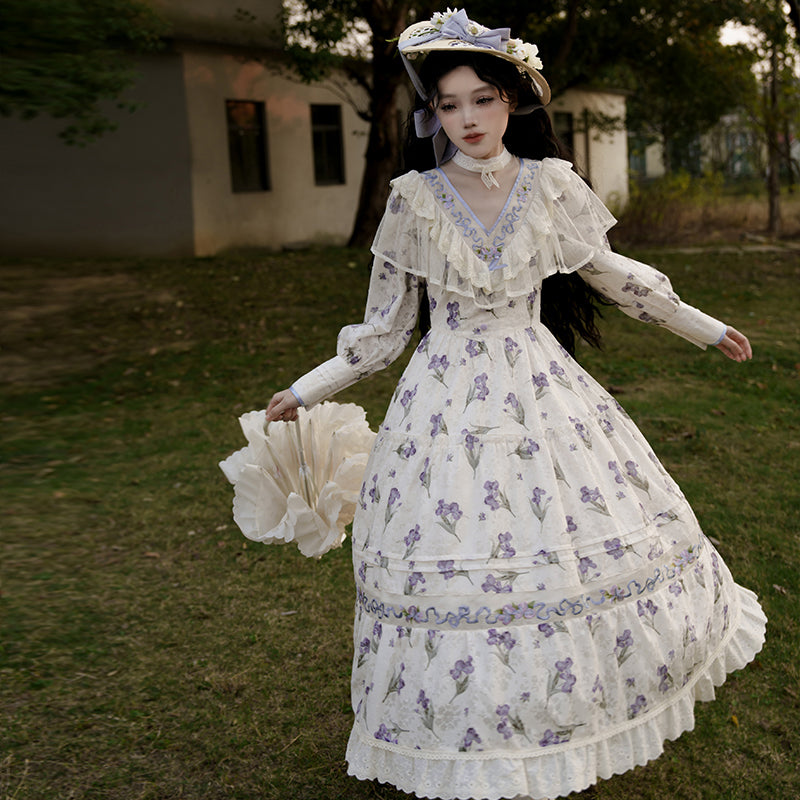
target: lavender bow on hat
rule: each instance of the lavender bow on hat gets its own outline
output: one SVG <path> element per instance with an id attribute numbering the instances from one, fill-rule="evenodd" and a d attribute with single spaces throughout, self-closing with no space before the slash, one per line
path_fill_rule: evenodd
<path id="1" fill-rule="evenodd" d="M 418 45 L 441 39 L 451 39 L 465 42 L 483 48 L 501 50 L 510 39 L 510 28 L 501 28 L 472 33 L 469 28 L 471 23 L 465 10 L 461 9 L 456 12 L 445 21 L 440 30 L 431 32 L 427 34 L 399 44 L 401 50 L 410 45 Z"/>
<path id="2" fill-rule="evenodd" d="M 450 160 L 456 152 L 457 148 L 444 131 L 437 116 L 431 115 L 423 109 L 418 109 L 413 114 L 415 131 L 417 138 L 432 138 L 432 142 L 437 166 Z"/>
<path id="3" fill-rule="evenodd" d="M 425 91 L 416 73 L 410 65 L 403 51 L 411 46 L 415 47 L 437 41 L 444 40 L 451 40 L 456 48 L 460 42 L 481 49 L 489 49 L 503 52 L 510 37 L 510 28 L 485 29 L 481 31 L 469 19 L 465 9 L 460 9 L 447 18 L 439 30 L 430 30 L 422 35 L 398 42 L 398 47 L 405 66 L 415 88 L 421 97 L 425 98 Z M 470 25 L 476 32 L 470 32 Z"/>

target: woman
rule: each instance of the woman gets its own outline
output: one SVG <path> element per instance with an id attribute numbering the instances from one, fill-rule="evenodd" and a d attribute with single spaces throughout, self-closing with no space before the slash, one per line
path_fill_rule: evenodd
<path id="1" fill-rule="evenodd" d="M 710 698 L 727 673 L 748 663 L 763 644 L 765 619 L 753 593 L 736 585 L 675 484 L 620 405 L 566 351 L 575 334 L 595 341 L 593 296 L 596 291 L 633 317 L 668 328 L 703 348 L 712 344 L 736 362 L 752 357 L 746 336 L 680 301 L 665 275 L 610 251 L 604 234 L 615 220 L 563 159 L 543 108 L 550 96 L 534 46 L 510 38 L 507 30 L 487 31 L 456 10 L 410 27 L 398 43 L 420 97 L 409 166 L 426 167 L 430 152 L 439 166 L 396 178 L 373 248 L 375 259 L 364 323 L 341 330 L 336 356 L 272 397 L 266 419 L 292 419 L 300 402 L 310 406 L 393 361 L 412 337 L 423 287 L 428 290 L 431 324 L 395 390 L 369 462 L 353 529 L 353 554 L 358 596 L 352 688 L 355 723 L 348 747 L 349 772 L 362 779 L 380 779 L 424 798 L 555 798 L 659 756 L 664 742 L 693 727 L 693 701 Z M 542 311 L 542 287 L 561 281 Z M 419 76 L 407 60 L 427 55 Z"/>

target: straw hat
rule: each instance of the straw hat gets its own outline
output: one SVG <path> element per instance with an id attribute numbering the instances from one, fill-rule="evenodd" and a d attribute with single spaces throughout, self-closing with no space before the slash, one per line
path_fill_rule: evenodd
<path id="1" fill-rule="evenodd" d="M 398 47 L 414 86 L 422 97 L 426 95 L 419 78 L 411 65 L 410 60 L 433 51 L 459 50 L 485 53 L 499 57 L 514 64 L 523 73 L 529 75 L 534 90 L 543 106 L 550 102 L 551 94 L 549 86 L 539 71 L 543 67 L 538 55 L 538 46 L 510 37 L 510 28 L 489 29 L 469 19 L 465 10 L 449 9 L 443 13 L 437 13 L 429 20 L 416 23 L 408 27 L 399 37 Z"/>

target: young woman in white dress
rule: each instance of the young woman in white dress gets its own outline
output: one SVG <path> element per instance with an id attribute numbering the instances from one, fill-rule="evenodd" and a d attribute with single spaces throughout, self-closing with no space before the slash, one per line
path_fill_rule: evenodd
<path id="1" fill-rule="evenodd" d="M 370 458 L 353 529 L 353 559 L 357 591 L 352 692 L 355 721 L 347 752 L 350 773 L 429 798 L 549 798 L 565 795 L 659 756 L 664 742 L 693 727 L 693 702 L 710 698 L 727 673 L 747 664 L 762 646 L 766 621 L 753 593 L 736 585 L 679 490 L 625 411 L 570 355 L 575 335 L 597 342 L 593 305 L 599 294 L 629 315 L 667 328 L 703 348 L 711 344 L 736 362 L 752 357 L 746 336 L 679 300 L 664 274 L 610 251 L 604 234 L 615 220 L 561 155 L 544 109 L 550 95 L 534 46 L 511 38 L 507 30 L 488 31 L 457 10 L 411 26 L 398 43 L 419 94 L 407 173 L 396 179 L 372 249 L 375 257 L 364 322 L 341 330 L 336 356 L 272 397 L 266 419 L 294 419 L 298 405 L 312 406 L 394 360 L 414 333 L 421 298 L 426 296 L 431 322 L 396 389 Z M 418 75 L 407 59 L 427 56 Z"/>

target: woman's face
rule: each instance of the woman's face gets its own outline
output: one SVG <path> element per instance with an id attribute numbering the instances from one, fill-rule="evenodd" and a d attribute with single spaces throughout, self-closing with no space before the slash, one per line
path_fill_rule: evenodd
<path id="1" fill-rule="evenodd" d="M 449 139 L 466 155 L 479 159 L 495 157 L 503 151 L 502 138 L 508 123 L 508 118 L 513 107 L 501 97 L 497 88 L 481 80 L 470 66 L 458 66 L 439 80 L 434 110 Z"/>

